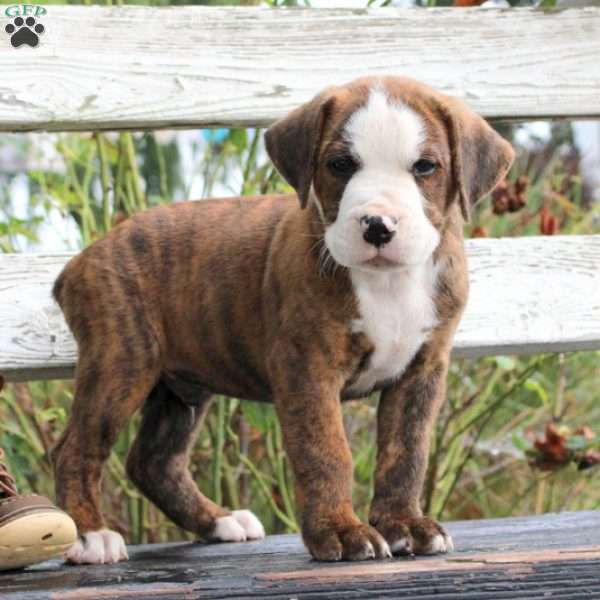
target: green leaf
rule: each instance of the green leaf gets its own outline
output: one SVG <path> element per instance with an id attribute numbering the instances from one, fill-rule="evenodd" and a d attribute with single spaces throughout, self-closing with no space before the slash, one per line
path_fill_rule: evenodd
<path id="1" fill-rule="evenodd" d="M 242 152 L 247 148 L 248 143 L 247 138 L 247 129 L 230 129 L 229 140 L 240 154 Z"/>
<path id="2" fill-rule="evenodd" d="M 59 407 L 51 407 L 38 412 L 39 417 L 43 421 L 48 421 L 55 420 L 64 421 L 66 414 L 65 408 Z"/>
<path id="3" fill-rule="evenodd" d="M 518 450 L 522 452 L 526 452 L 528 448 L 528 444 L 525 439 L 520 436 L 517 434 L 513 434 L 512 437 L 512 442 L 514 447 Z"/>
<path id="4" fill-rule="evenodd" d="M 517 362 L 514 357 L 504 356 L 498 356 L 494 357 L 494 361 L 499 368 L 506 371 L 511 371 L 516 368 Z"/>
<path id="5" fill-rule="evenodd" d="M 247 422 L 254 428 L 264 434 L 274 423 L 276 419 L 273 407 L 267 404 L 256 402 L 248 402 L 250 401 L 242 403 L 242 412 Z"/>
<path id="6" fill-rule="evenodd" d="M 528 378 L 524 383 L 524 388 L 534 393 L 541 401 L 541 405 L 548 405 L 548 396 L 546 391 L 542 385 L 539 382 L 532 378 Z"/>

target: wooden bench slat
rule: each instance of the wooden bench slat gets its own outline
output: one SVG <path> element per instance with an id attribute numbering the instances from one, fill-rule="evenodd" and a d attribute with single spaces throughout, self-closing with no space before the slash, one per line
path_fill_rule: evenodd
<path id="1" fill-rule="evenodd" d="M 0 573 L 0 586 L 5 600 L 44 600 L 50 597 L 66 600 L 127 599 L 151 598 L 155 600 L 198 598 L 205 600 L 245 599 L 279 600 L 295 598 L 329 599 L 338 598 L 392 598 L 418 600 L 466 600 L 531 598 L 598 598 L 600 593 L 600 513 L 595 511 L 537 516 L 446 523 L 456 545 L 456 551 L 446 555 L 373 561 L 328 563 L 312 561 L 298 535 L 275 535 L 258 542 L 219 544 L 178 543 L 129 546 L 129 562 L 107 565 L 77 565 L 66 568 L 58 559 L 21 571 Z"/>
<path id="2" fill-rule="evenodd" d="M 226 126 L 260 126 L 270 123 L 329 84 L 345 82 L 363 74 L 401 74 L 420 79 L 448 93 L 462 98 L 488 118 L 600 117 L 600 7 L 545 12 L 537 9 L 378 9 L 358 10 L 177 7 L 155 8 L 146 7 L 46 6 L 46 15 L 39 19 L 47 28 L 37 49 L 6 49 L 0 55 L 0 131 L 72 130 Z"/>
<path id="3" fill-rule="evenodd" d="M 456 338 L 453 356 L 470 358 L 499 354 L 528 354 L 545 352 L 600 349 L 600 235 L 467 240 L 467 248 L 469 257 L 471 288 L 469 303 Z M 39 255 L 13 254 L 0 257 L 0 374 L 12 381 L 72 377 L 76 355 L 75 345 L 58 307 L 50 297 L 51 284 L 70 255 Z"/>
<path id="4" fill-rule="evenodd" d="M 458 331 L 453 356 L 471 358 L 489 355 L 512 354 L 531 354 L 548 352 L 600 349 L 600 235 L 583 235 L 579 236 L 533 237 L 467 240 L 471 286 L 468 306 Z"/>

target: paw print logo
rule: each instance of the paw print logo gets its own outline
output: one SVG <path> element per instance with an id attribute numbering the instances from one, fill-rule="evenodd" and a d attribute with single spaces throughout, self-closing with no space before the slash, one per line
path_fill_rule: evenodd
<path id="1" fill-rule="evenodd" d="M 10 39 L 12 46 L 16 48 L 25 44 L 35 48 L 39 44 L 39 34 L 42 34 L 45 30 L 44 26 L 40 23 L 36 23 L 35 18 L 30 16 L 25 19 L 19 16 L 14 19 L 13 23 L 6 25 L 5 30 L 7 34 L 11 35 Z"/>

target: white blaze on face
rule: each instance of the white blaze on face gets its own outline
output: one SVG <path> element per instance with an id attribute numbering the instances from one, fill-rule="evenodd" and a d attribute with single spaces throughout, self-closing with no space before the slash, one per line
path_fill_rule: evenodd
<path id="1" fill-rule="evenodd" d="M 376 266 L 363 263 L 378 256 L 390 262 L 384 263 L 389 267 L 395 264 L 401 267 L 424 264 L 439 244 L 439 235 L 424 212 L 425 201 L 412 173 L 412 165 L 421 158 L 421 149 L 426 133 L 422 118 L 409 107 L 390 100 L 382 88 L 373 88 L 367 104 L 356 112 L 348 121 L 344 133 L 353 154 L 360 161 L 360 167 L 348 182 L 342 196 L 336 221 L 326 229 L 325 240 L 331 254 L 338 263 L 350 268 L 373 270 Z M 364 228 L 361 224 L 361 218 L 381 217 L 384 223 L 395 222 L 396 231 L 391 240 L 378 248 L 363 239 Z"/>

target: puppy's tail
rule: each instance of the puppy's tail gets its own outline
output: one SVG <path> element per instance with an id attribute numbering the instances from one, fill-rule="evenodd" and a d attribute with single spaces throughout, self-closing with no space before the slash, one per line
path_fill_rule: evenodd
<path id="1" fill-rule="evenodd" d="M 63 307 L 63 300 L 62 296 L 64 288 L 65 280 L 65 271 L 64 268 L 55 281 L 52 290 L 52 295 L 61 308 Z"/>
<path id="2" fill-rule="evenodd" d="M 78 264 L 77 256 L 69 261 L 58 276 L 55 281 L 52 288 L 52 295 L 59 306 L 64 316 L 65 320 L 71 331 L 73 331 L 74 320 L 79 311 L 78 306 L 85 311 L 85 303 L 82 303 L 78 292 L 77 277 L 76 277 L 78 270 L 74 266 Z"/>
<path id="3" fill-rule="evenodd" d="M 60 273 L 54 283 L 52 289 L 52 295 L 64 313 L 66 307 L 69 303 L 70 298 L 73 294 L 73 282 L 78 280 L 76 276 L 79 272 L 78 266 L 80 262 L 78 255 L 69 260 Z"/>

